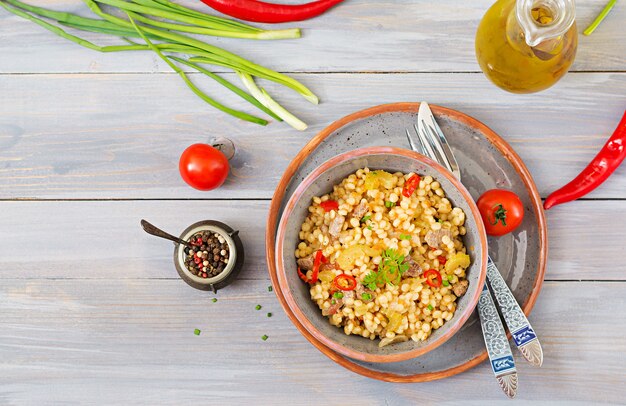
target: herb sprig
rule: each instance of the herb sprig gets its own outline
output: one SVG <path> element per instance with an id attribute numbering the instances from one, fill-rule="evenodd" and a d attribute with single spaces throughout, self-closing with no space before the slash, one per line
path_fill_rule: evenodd
<path id="1" fill-rule="evenodd" d="M 388 249 L 383 252 L 382 258 L 377 271 L 372 271 L 363 279 L 363 283 L 368 289 L 373 290 L 380 286 L 384 286 L 386 284 L 394 285 L 399 283 L 403 275 L 409 268 L 409 264 L 405 263 L 404 264 L 405 256 L 401 255 L 396 249 Z"/>

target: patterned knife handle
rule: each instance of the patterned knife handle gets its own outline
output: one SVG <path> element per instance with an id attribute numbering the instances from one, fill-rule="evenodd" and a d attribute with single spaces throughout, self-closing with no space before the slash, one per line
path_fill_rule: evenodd
<path id="1" fill-rule="evenodd" d="M 541 345 L 536 335 L 527 318 L 501 275 L 494 262 L 488 257 L 487 278 L 497 301 L 506 324 L 516 345 L 526 360 L 536 366 L 541 366 L 543 361 L 543 353 Z"/>
<path id="2" fill-rule="evenodd" d="M 486 282 L 482 290 L 478 304 L 478 311 L 485 342 L 492 369 L 501 388 L 508 397 L 513 398 L 516 394 L 518 381 L 518 377 L 511 349 L 503 326 L 492 298 Z"/>

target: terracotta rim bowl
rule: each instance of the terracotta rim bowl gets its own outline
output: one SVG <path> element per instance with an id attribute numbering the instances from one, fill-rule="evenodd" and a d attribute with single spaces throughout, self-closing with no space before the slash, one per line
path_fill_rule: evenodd
<path id="1" fill-rule="evenodd" d="M 278 283 L 289 308 L 308 332 L 327 347 L 350 358 L 368 362 L 395 362 L 408 360 L 424 354 L 440 346 L 460 330 L 475 309 L 486 277 L 487 259 L 487 242 L 485 230 L 477 207 L 468 191 L 452 174 L 439 164 L 420 154 L 406 149 L 393 147 L 367 147 L 340 154 L 322 164 L 307 176 L 297 188 L 289 200 L 280 219 L 276 236 L 276 245 L 275 252 Z M 379 350 L 373 349 L 373 345 L 365 344 L 370 350 L 364 351 L 357 346 L 339 342 L 351 340 L 344 337 L 353 337 L 366 343 L 371 341 L 377 347 L 379 341 L 356 336 L 346 336 L 342 329 L 331 325 L 311 299 L 306 288 L 306 300 L 294 296 L 293 274 L 288 277 L 288 269 L 295 268 L 295 259 L 293 253 L 298 241 L 286 241 L 288 230 L 290 218 L 295 212 L 300 201 L 313 185 L 319 186 L 317 182 L 328 183 L 324 193 L 330 192 L 334 184 L 330 182 L 329 171 L 358 159 L 367 159 L 368 155 L 387 155 L 409 160 L 417 166 L 426 167 L 434 173 L 433 177 L 442 184 L 448 183 L 444 190 L 450 199 L 450 184 L 462 201 L 452 201 L 456 207 L 463 207 L 466 215 L 466 224 L 471 218 L 474 230 L 469 230 L 464 240 L 472 233 L 474 240 L 474 250 L 465 243 L 473 262 L 468 271 L 468 278 L 471 282 L 466 294 L 461 298 L 466 305 L 457 307 L 454 317 L 437 330 L 426 341 L 417 343 L 411 340 L 405 343 L 390 345 Z M 310 306 L 316 308 L 318 317 L 309 309 L 303 310 L 302 306 Z M 333 329 L 328 330 L 320 323 L 324 322 Z M 313 321 L 305 313 L 312 314 L 317 320 Z M 347 171 L 340 179 L 352 173 Z M 373 166 L 370 169 L 387 169 Z M 307 215 L 296 212 L 296 216 Z M 311 203 L 307 201 L 305 208 Z M 440 330 L 442 334 L 434 334 Z M 292 265 L 285 262 L 292 261 Z M 304 286 L 303 282 L 296 278 Z"/>

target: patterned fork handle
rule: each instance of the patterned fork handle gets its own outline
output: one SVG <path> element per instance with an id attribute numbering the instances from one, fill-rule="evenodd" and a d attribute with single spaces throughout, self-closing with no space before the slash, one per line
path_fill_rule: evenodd
<path id="1" fill-rule="evenodd" d="M 487 283 L 485 283 L 480 296 L 478 304 L 478 313 L 485 342 L 492 369 L 501 388 L 508 397 L 512 398 L 516 395 L 518 383 L 518 377 L 513 356 L 511 350 L 505 331 L 490 293 Z"/>
<path id="2" fill-rule="evenodd" d="M 492 259 L 488 257 L 487 277 L 499 306 L 507 326 L 517 347 L 528 362 L 536 366 L 541 366 L 543 361 L 543 353 L 541 345 L 533 329 L 528 320 L 500 273 Z"/>

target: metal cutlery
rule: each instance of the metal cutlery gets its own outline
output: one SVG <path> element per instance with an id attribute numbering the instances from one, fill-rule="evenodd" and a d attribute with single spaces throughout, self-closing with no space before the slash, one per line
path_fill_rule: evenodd
<path id="1" fill-rule="evenodd" d="M 493 371 L 503 391 L 510 397 L 514 397 L 517 389 L 517 374 L 513 357 L 503 326 L 494 303 L 491 297 L 489 288 L 485 282 L 478 306 L 478 311 L 485 341 Z M 543 353 L 537 336 L 491 258 L 488 258 L 487 280 L 491 286 L 506 323 L 520 352 L 532 365 L 541 366 L 543 359 Z M 461 176 L 459 167 L 451 149 L 443 133 L 435 120 L 427 103 L 423 101 L 420 105 L 417 125 L 413 125 L 418 138 L 416 138 L 408 128 L 406 132 L 409 143 L 412 149 L 425 155 L 438 162 L 448 169 L 460 180 Z"/>

